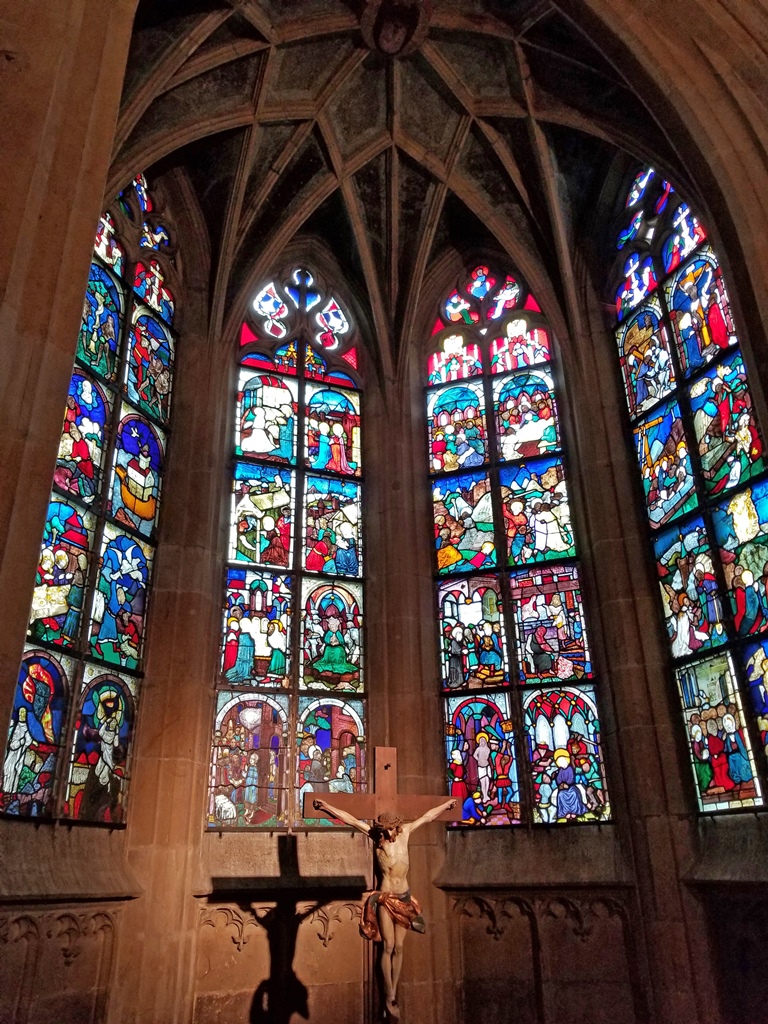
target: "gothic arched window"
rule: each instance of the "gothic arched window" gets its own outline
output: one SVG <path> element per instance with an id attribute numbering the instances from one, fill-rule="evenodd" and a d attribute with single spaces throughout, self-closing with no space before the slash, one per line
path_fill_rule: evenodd
<path id="1" fill-rule="evenodd" d="M 233 480 L 221 664 L 217 687 L 209 790 L 208 823 L 210 829 L 328 824 L 302 818 L 301 800 L 306 791 L 356 792 L 366 789 L 366 706 L 363 670 L 363 596 L 361 414 L 355 327 L 351 317 L 306 269 L 295 269 L 284 282 L 276 278 L 257 291 L 241 329 L 234 427 Z"/>
<path id="2" fill-rule="evenodd" d="M 585 622 L 576 540 L 571 519 L 557 398 L 557 368 L 549 329 L 536 300 L 518 275 L 479 265 L 441 301 L 428 362 L 427 407 L 445 729 L 445 750 L 450 792 L 462 802 L 464 825 L 606 821 L 610 816 L 596 687 Z"/>
<path id="3" fill-rule="evenodd" d="M 28 634 L 14 701 L 0 793 L 0 812 L 13 816 L 123 823 L 145 641 L 145 628 L 169 424 L 175 342 L 172 328 L 175 284 L 174 245 L 169 224 L 158 211 L 141 174 L 118 197 L 99 222 L 35 582 Z"/>
<path id="4" fill-rule="evenodd" d="M 756 419 L 734 318 L 719 262 L 701 222 L 668 181 L 647 167 L 632 180 L 617 219 L 616 339 L 671 654 L 675 684 L 682 704 L 683 722 L 701 811 L 717 811 L 762 806 L 762 760 L 758 767 L 752 750 L 768 740 L 768 641 L 758 639 L 768 630 L 768 477 L 763 442 Z"/>

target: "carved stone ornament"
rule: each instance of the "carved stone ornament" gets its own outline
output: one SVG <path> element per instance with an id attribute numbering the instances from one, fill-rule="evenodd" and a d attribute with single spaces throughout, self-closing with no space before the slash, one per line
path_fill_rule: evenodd
<path id="1" fill-rule="evenodd" d="M 402 57 L 414 52 L 425 39 L 429 28 L 429 20 L 432 12 L 430 0 L 363 0 L 363 7 L 361 17 L 361 28 L 364 40 L 371 49 L 390 57 Z"/>

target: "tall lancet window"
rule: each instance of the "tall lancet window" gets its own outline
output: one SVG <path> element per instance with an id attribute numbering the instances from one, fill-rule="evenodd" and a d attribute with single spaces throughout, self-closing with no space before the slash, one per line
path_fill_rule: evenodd
<path id="1" fill-rule="evenodd" d="M 27 640 L 17 685 L 3 769 L 0 813 L 31 818 L 61 818 L 113 824 L 124 822 L 131 750 L 145 649 L 146 620 L 171 408 L 175 339 L 173 331 L 175 276 L 173 231 L 149 192 L 145 178 L 140 174 L 101 217 L 97 234 L 35 582 Z"/>
<path id="2" fill-rule="evenodd" d="M 296 269 L 285 279 L 269 280 L 255 295 L 241 330 L 237 369 L 237 396 L 233 414 L 232 500 L 224 601 L 222 654 L 217 688 L 209 792 L 208 825 L 212 829 L 319 825 L 302 819 L 302 798 L 306 792 L 354 792 L 366 789 L 366 706 L 363 667 L 363 595 L 361 398 L 357 368 L 357 330 L 348 312 L 306 269 Z"/>
<path id="3" fill-rule="evenodd" d="M 550 332 L 536 300 L 519 275 L 480 265 L 443 298 L 433 331 L 426 397 L 445 732 L 445 758 L 450 792 L 463 805 L 463 824 L 478 826 L 606 821 L 610 818 L 600 724 L 598 687 L 591 660 L 557 402 L 558 370 Z"/>
<path id="4" fill-rule="evenodd" d="M 650 167 L 639 171 L 622 201 L 616 229 L 615 332 L 651 544 L 656 564 L 674 677 L 700 810 L 709 812 L 762 807 L 765 764 L 752 753 L 768 741 L 768 641 L 759 639 L 768 632 L 768 479 L 763 440 L 757 423 L 736 325 L 719 262 L 702 223 L 671 185 Z"/>

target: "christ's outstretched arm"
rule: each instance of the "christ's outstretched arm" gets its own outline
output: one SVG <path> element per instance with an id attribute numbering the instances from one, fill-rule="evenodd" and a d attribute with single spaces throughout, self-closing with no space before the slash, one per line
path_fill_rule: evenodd
<path id="1" fill-rule="evenodd" d="M 409 833 L 439 817 L 444 811 L 451 810 L 457 806 L 458 800 L 451 798 L 431 809 L 417 819 L 405 825 L 403 830 Z"/>
<path id="2" fill-rule="evenodd" d="M 340 809 L 336 808 L 320 799 L 316 799 L 312 802 L 315 810 L 326 812 L 366 835 L 369 835 L 371 828 L 369 824 Z"/>

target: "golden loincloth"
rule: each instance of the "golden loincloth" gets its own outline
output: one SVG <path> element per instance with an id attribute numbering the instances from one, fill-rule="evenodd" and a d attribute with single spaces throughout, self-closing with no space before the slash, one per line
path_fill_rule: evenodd
<path id="1" fill-rule="evenodd" d="M 418 901 L 410 895 L 410 891 L 402 894 L 396 894 L 374 891 L 368 897 L 364 906 L 360 924 L 360 930 L 363 936 L 372 941 L 382 941 L 377 914 L 378 907 L 385 909 L 396 925 L 422 933 L 426 931 L 426 924 L 421 914 L 421 907 Z"/>

